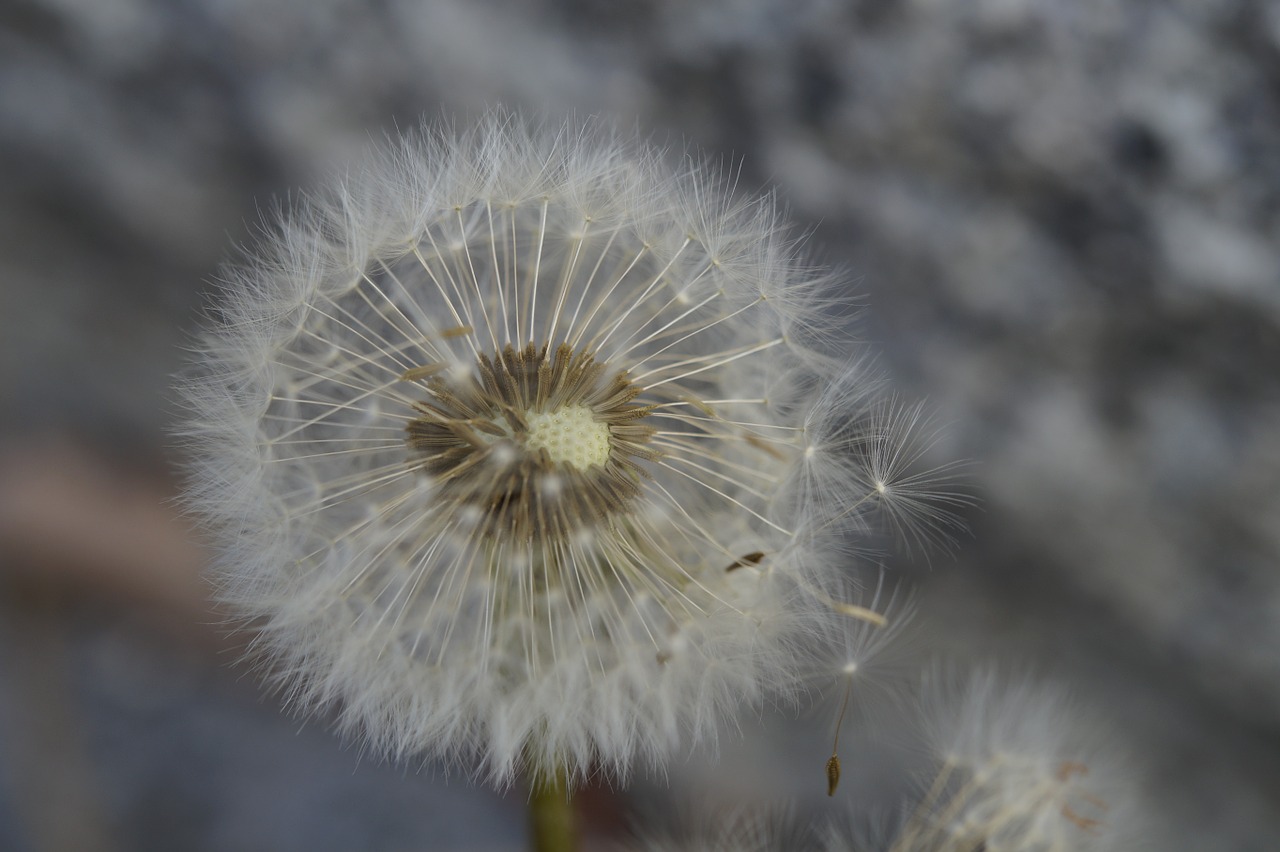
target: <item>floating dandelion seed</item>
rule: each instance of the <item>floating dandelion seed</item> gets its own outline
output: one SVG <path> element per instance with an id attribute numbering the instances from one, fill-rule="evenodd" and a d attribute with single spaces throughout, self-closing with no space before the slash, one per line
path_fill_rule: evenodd
<path id="1" fill-rule="evenodd" d="M 713 737 L 718 717 L 793 683 L 798 633 L 817 616 L 806 589 L 827 588 L 847 564 L 830 540 L 862 514 L 869 473 L 850 462 L 842 407 L 868 405 L 868 377 L 818 345 L 832 334 L 830 282 L 799 265 L 770 200 L 734 201 L 724 180 L 697 163 L 673 171 L 656 152 L 590 127 L 543 134 L 497 114 L 469 133 L 423 133 L 372 159 L 331 194 L 305 201 L 247 266 L 230 274 L 223 307 L 183 392 L 192 412 L 189 503 L 223 542 L 218 569 L 223 599 L 235 614 L 253 623 L 290 701 L 301 710 L 336 707 L 340 725 L 385 753 L 479 762 L 499 784 L 517 772 L 624 775 L 638 758 L 659 759 L 681 742 Z"/>
<path id="2" fill-rule="evenodd" d="M 835 590 L 835 597 L 815 589 L 812 593 L 819 602 L 827 605 L 834 616 L 824 627 L 815 668 L 809 679 L 819 684 L 835 680 L 838 711 L 835 716 L 832 753 L 825 765 L 828 797 L 834 796 L 841 777 L 840 736 L 856 692 L 859 701 L 866 698 L 864 692 L 880 693 L 879 698 L 897 697 L 896 682 L 906 670 L 903 661 L 885 652 L 895 646 L 903 628 L 910 623 L 914 610 L 913 602 L 897 588 L 887 587 L 883 570 L 866 605 L 855 603 L 859 595 L 853 584 L 844 579 Z"/>

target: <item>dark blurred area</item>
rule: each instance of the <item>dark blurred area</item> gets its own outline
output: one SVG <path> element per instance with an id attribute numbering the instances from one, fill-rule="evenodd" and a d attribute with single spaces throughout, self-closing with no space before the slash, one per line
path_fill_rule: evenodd
<path id="1" fill-rule="evenodd" d="M 1002 660 L 1067 684 L 1109 719 L 1132 759 L 1154 849 L 1274 849 L 1280 842 L 1280 5 L 1264 0 L 811 0 L 641 0 L 443 0 L 6 0 L 0 7 L 0 850 L 393 850 L 521 847 L 523 801 L 426 770 L 382 765 L 313 725 L 301 727 L 260 691 L 206 600 L 200 546 L 171 503 L 176 489 L 169 386 L 222 261 L 251 237 L 261 210 L 314 182 L 372 139 L 444 114 L 463 121 L 498 103 L 541 117 L 599 114 L 658 139 L 740 163 L 743 190 L 774 186 L 820 262 L 845 268 L 863 311 L 859 324 L 904 399 L 926 399 L 944 428 L 929 457 L 937 465 L 964 458 L 978 505 L 954 554 L 906 554 L 892 569 L 920 585 L 920 626 L 955 657 Z M 825 805 L 821 750 L 803 721 L 724 752 L 728 770 L 672 768 L 676 791 L 744 776 L 757 758 L 774 767 L 750 794 Z M 602 826 L 627 804 L 601 795 Z"/>

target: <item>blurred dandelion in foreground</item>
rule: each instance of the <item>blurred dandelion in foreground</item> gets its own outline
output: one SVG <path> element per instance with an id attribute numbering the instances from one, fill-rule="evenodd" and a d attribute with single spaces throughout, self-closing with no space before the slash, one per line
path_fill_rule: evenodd
<path id="1" fill-rule="evenodd" d="M 770 199 L 734 200 L 723 176 L 696 162 L 674 170 L 654 151 L 591 126 L 540 133 L 498 113 L 470 133 L 430 132 L 401 141 L 289 215 L 245 268 L 233 271 L 184 396 L 190 410 L 191 473 L 187 501 L 223 544 L 217 568 L 223 602 L 255 628 L 291 703 L 302 711 L 336 708 L 341 726 L 390 756 L 416 755 L 479 765 L 499 784 L 524 771 L 539 777 L 626 774 L 639 759 L 655 765 L 677 745 L 714 738 L 717 721 L 739 705 L 793 690 L 802 641 L 836 612 L 815 593 L 851 570 L 840 536 L 886 499 L 885 470 L 897 470 L 899 426 L 873 399 L 874 380 L 836 351 L 840 291 L 799 263 Z M 908 481 L 906 516 L 920 516 L 919 491 Z"/>
<path id="2" fill-rule="evenodd" d="M 1113 745 L 1101 738 L 1077 703 L 1059 690 L 981 671 L 960 682 L 938 677 L 925 699 L 933 749 L 941 759 L 938 770 L 891 850 L 898 852 L 960 852 L 966 850 L 1037 852 L 1134 849 L 1132 820 L 1118 765 L 1121 761 Z"/>
<path id="3" fill-rule="evenodd" d="M 1142 819 L 1123 777 L 1123 759 L 1069 696 L 1055 689 L 981 670 L 965 677 L 940 677 L 926 684 L 923 706 L 929 728 L 928 745 L 935 764 L 930 776 L 899 814 L 846 813 L 834 819 L 821 812 L 735 804 L 708 807 L 696 818 L 685 817 L 675 826 L 637 826 L 635 839 L 626 849 L 702 852 L 721 850 L 844 852 L 1127 852 L 1148 847 L 1141 840 Z"/>

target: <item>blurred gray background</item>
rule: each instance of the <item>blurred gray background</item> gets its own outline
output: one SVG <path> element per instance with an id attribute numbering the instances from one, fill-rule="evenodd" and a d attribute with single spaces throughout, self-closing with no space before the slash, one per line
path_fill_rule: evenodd
<path id="1" fill-rule="evenodd" d="M 820 262 L 844 267 L 864 309 L 860 328 L 905 399 L 926 399 L 945 429 L 931 461 L 973 460 L 967 474 L 978 503 L 954 554 L 905 555 L 892 570 L 920 584 L 920 618 L 933 642 L 963 660 L 995 657 L 1068 685 L 1110 722 L 1129 755 L 1153 846 L 1167 851 L 1280 848 L 1280 4 L 1258 0 L 636 0 L 1 0 L 0 26 L 0 850 L 372 850 L 520 848 L 522 798 L 365 758 L 317 725 L 291 722 L 243 670 L 203 599 L 200 550 L 167 501 L 174 492 L 167 389 L 219 262 L 250 236 L 260 210 L 336 166 L 371 139 L 443 114 L 464 120 L 497 103 L 540 117 L 599 114 L 660 141 L 740 161 L 744 191 L 774 186 Z M 865 791 L 899 789 L 868 774 L 832 806 L 821 793 L 828 724 L 799 721 L 725 750 L 735 778 L 763 756 L 772 768 L 756 791 L 813 809 L 858 807 Z M 597 842 L 611 835 L 636 802 L 602 790 L 588 797 Z M 676 766 L 671 781 L 682 797 L 724 782 L 725 771 Z M 664 785 L 647 781 L 638 797 L 662 810 Z M 880 772 L 878 761 L 846 756 L 846 764 Z"/>

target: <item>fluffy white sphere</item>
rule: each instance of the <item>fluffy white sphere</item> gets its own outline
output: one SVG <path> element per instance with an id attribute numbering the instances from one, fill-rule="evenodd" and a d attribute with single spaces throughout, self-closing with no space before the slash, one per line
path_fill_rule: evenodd
<path id="1" fill-rule="evenodd" d="M 656 151 L 588 125 L 538 132 L 497 114 L 469 133 L 423 132 L 375 155 L 330 193 L 306 201 L 229 280 L 195 370 L 185 383 L 193 463 L 187 500 L 221 543 L 217 572 L 224 603 L 253 626 L 291 701 L 303 711 L 337 707 L 342 726 L 386 753 L 476 762 L 501 783 L 518 771 L 625 774 L 638 758 L 660 759 L 675 748 L 709 736 L 726 711 L 792 685 L 799 635 L 834 612 L 805 590 L 830 587 L 842 559 L 831 538 L 874 497 L 853 457 L 845 402 L 868 405 L 862 374 L 816 345 L 830 335 L 829 283 L 799 264 L 769 199 L 734 201 L 719 173 L 693 162 L 673 170 Z"/>

